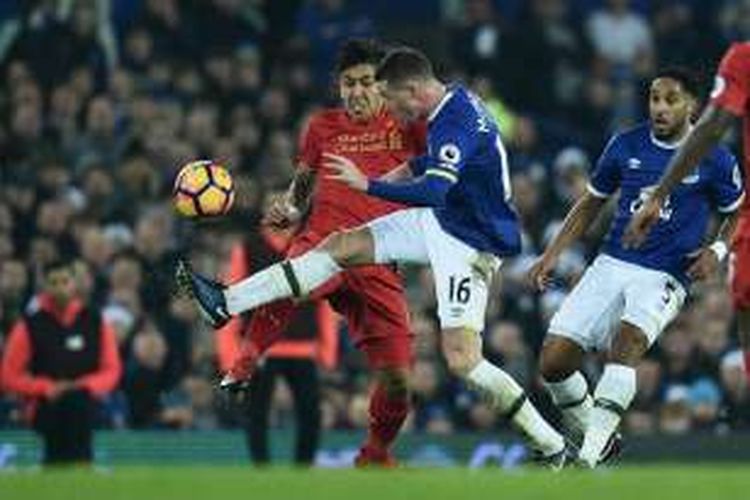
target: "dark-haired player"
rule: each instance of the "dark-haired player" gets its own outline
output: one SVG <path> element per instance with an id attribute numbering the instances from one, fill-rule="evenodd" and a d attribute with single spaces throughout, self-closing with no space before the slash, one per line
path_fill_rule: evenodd
<path id="1" fill-rule="evenodd" d="M 632 246 L 641 245 L 653 227 L 658 228 L 660 208 L 681 180 L 702 163 L 702 159 L 718 143 L 737 117 L 743 117 L 743 139 L 745 182 L 748 182 L 750 166 L 750 42 L 733 44 L 722 59 L 715 81 L 709 104 L 693 129 L 672 159 L 662 178 L 655 187 L 649 198 L 632 220 L 626 232 L 625 241 Z M 730 268 L 731 289 L 734 308 L 736 312 L 739 340 L 744 351 L 745 373 L 750 384 L 750 204 L 745 200 L 733 237 L 730 231 L 723 232 L 713 245 L 719 254 L 726 255 L 731 244 L 733 250 Z"/>
<path id="2" fill-rule="evenodd" d="M 649 94 L 650 121 L 613 137 L 602 154 L 588 186 L 588 191 L 568 213 L 562 228 L 530 271 L 530 278 L 540 288 L 544 288 L 561 252 L 585 232 L 608 198 L 619 192 L 616 214 L 601 252 L 551 320 L 548 336 L 541 353 L 540 369 L 545 382 L 570 431 L 583 436 L 579 458 L 591 468 L 613 455 L 618 445 L 616 430 L 636 391 L 636 367 L 648 349 L 681 308 L 691 281 L 704 279 L 716 270 L 725 253 L 703 243 L 710 216 L 716 210 L 724 216 L 718 238 L 726 238 L 734 224 L 744 192 L 736 159 L 724 148 L 712 148 L 694 175 L 683 178 L 670 197 L 664 199 L 657 227 L 639 249 L 626 248 L 622 240 L 625 227 L 647 197 L 654 184 L 663 174 L 668 163 L 691 129 L 691 118 L 697 106 L 698 88 L 689 72 L 675 69 L 662 71 L 651 83 Z M 607 351 L 607 361 L 592 398 L 580 369 L 585 352 L 591 350 Z"/>
<path id="3" fill-rule="evenodd" d="M 565 440 L 541 417 L 513 377 L 483 358 L 480 333 L 483 329 L 490 283 L 503 257 L 515 255 L 521 250 L 519 224 L 511 199 L 509 168 L 504 147 L 496 124 L 478 97 L 460 85 L 447 86 L 435 77 L 429 59 L 414 49 L 402 48 L 391 51 L 379 66 L 377 76 L 392 113 L 407 120 L 428 119 L 427 153 L 408 162 L 398 171 L 413 178 L 383 180 L 368 172 L 364 160 L 347 151 L 326 153 L 324 165 L 333 172 L 327 179 L 339 181 L 342 195 L 346 191 L 406 204 L 410 207 L 379 218 L 357 229 L 334 233 L 310 251 L 264 270 L 237 284 L 226 288 L 189 272 L 184 266 L 179 274 L 188 279 L 201 310 L 213 323 L 223 323 L 229 316 L 277 300 L 294 296 L 303 297 L 343 271 L 373 263 L 411 262 L 429 264 L 434 274 L 441 332 L 442 350 L 451 372 L 479 391 L 491 406 L 510 420 L 529 438 L 541 457 L 555 465 L 561 464 L 565 455 Z"/>
<path id="4" fill-rule="evenodd" d="M 295 176 L 285 196 L 272 205 L 265 218 L 265 226 L 286 229 L 302 223 L 301 231 L 290 241 L 286 257 L 293 258 L 315 247 L 332 232 L 356 227 L 399 209 L 401 205 L 366 196 L 328 178 L 323 154 L 339 154 L 354 158 L 372 178 L 383 176 L 424 150 L 425 129 L 423 124 L 404 125 L 388 111 L 376 84 L 375 71 L 385 52 L 373 40 L 352 40 L 342 47 L 337 65 L 337 81 L 342 107 L 320 110 L 312 116 L 301 136 Z M 358 465 L 376 464 L 387 465 L 393 463 L 390 448 L 409 410 L 408 377 L 412 359 L 411 336 L 403 287 L 399 273 L 391 266 L 373 265 L 351 269 L 334 277 L 313 293 L 313 298 L 326 300 L 346 318 L 355 345 L 364 352 L 375 379 L 369 410 L 370 415 L 368 437 L 355 460 Z M 254 311 L 248 330 L 247 341 L 233 368 L 226 375 L 222 384 L 227 389 L 246 383 L 251 377 L 260 357 L 285 333 L 295 313 L 295 303 L 290 299 L 269 304 Z"/>

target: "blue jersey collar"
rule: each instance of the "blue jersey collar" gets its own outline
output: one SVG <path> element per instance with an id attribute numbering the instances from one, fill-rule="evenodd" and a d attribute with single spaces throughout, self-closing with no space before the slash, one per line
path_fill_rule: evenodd
<path id="1" fill-rule="evenodd" d="M 672 150 L 678 149 L 683 143 L 692 130 L 693 126 L 690 126 L 684 135 L 681 139 L 677 141 L 672 143 L 668 143 L 657 139 L 651 129 L 649 131 L 650 138 L 653 144 L 658 147 L 663 149 Z"/>
<path id="2" fill-rule="evenodd" d="M 427 119 L 429 123 L 435 119 L 442 109 L 453 96 L 456 90 L 456 87 L 447 87 L 447 90 L 445 94 L 436 106 L 429 115 Z"/>

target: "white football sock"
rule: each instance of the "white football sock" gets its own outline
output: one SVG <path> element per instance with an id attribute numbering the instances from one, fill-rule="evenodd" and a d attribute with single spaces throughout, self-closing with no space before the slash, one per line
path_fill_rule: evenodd
<path id="1" fill-rule="evenodd" d="M 624 365 L 611 363 L 606 365 L 603 373 L 594 393 L 594 406 L 591 411 L 589 423 L 579 455 L 580 459 L 590 466 L 595 467 L 607 442 L 616 430 L 620 422 L 622 414 L 629 406 L 636 392 L 636 373 L 634 368 Z"/>
<path id="2" fill-rule="evenodd" d="M 243 280 L 228 287 L 224 292 L 227 304 L 227 309 L 230 314 L 235 315 L 268 303 L 281 299 L 298 295 L 302 296 L 307 294 L 341 271 L 342 269 L 327 252 L 320 250 L 312 250 L 300 256 L 281 263 L 275 264 Z"/>
<path id="3" fill-rule="evenodd" d="M 581 440 L 587 429 L 589 421 L 591 409 L 593 405 L 593 400 L 588 391 L 588 386 L 585 378 L 579 370 L 560 382 L 544 382 L 545 386 L 550 393 L 555 404 L 560 410 L 563 418 L 563 422 L 567 430 L 579 440 Z"/>
<path id="4" fill-rule="evenodd" d="M 482 360 L 467 376 L 467 381 L 482 394 L 492 407 L 503 413 L 513 410 L 513 406 L 519 402 L 524 401 L 511 417 L 515 426 L 531 440 L 535 448 L 545 455 L 561 452 L 565 445 L 563 437 L 553 428 L 546 421 L 538 412 L 531 402 L 527 399 L 523 390 L 515 380 L 507 373 L 486 360 Z"/>

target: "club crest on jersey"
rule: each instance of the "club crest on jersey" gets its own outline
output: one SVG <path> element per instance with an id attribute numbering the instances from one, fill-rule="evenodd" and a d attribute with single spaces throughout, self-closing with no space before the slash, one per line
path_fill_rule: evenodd
<path id="1" fill-rule="evenodd" d="M 455 144 L 449 143 L 442 146 L 439 151 L 438 156 L 441 161 L 449 164 L 454 165 L 459 163 L 461 159 L 461 153 L 459 148 Z"/>
<path id="2" fill-rule="evenodd" d="M 637 158 L 632 157 L 628 160 L 627 164 L 629 169 L 633 169 L 633 170 L 641 168 L 642 162 Z"/>

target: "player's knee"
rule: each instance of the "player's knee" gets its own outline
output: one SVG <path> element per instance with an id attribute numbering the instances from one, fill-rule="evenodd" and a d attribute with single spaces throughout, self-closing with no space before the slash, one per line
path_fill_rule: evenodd
<path id="1" fill-rule="evenodd" d="M 574 370 L 570 370 L 566 361 L 562 355 L 558 352 L 546 346 L 542 349 L 539 364 L 539 370 L 541 375 L 546 382 L 558 382 L 565 379 L 572 374 Z"/>
<path id="2" fill-rule="evenodd" d="M 462 378 L 467 376 L 469 373 L 482 359 L 481 346 L 476 339 L 476 334 L 466 329 L 449 329 L 443 331 L 443 337 L 442 348 L 445 360 L 449 370 L 454 375 Z"/>
<path id="3" fill-rule="evenodd" d="M 372 248 L 371 238 L 367 232 L 360 229 L 356 230 L 344 231 L 334 233 L 325 240 L 322 246 L 340 266 L 344 267 L 371 262 Z"/>
<path id="4" fill-rule="evenodd" d="M 409 378 L 407 372 L 404 370 L 396 368 L 386 368 L 378 372 L 377 378 L 378 382 L 385 392 L 389 399 L 406 398 L 409 393 Z"/>
<path id="5" fill-rule="evenodd" d="M 579 346 L 571 341 L 553 336 L 545 342 L 540 355 L 539 366 L 540 373 L 545 381 L 550 382 L 558 382 L 567 378 L 580 368 L 583 355 L 583 349 Z"/>
<path id="6" fill-rule="evenodd" d="M 645 333 L 639 328 L 628 323 L 622 323 L 621 328 L 613 339 L 609 354 L 609 360 L 614 363 L 621 364 L 628 366 L 635 366 L 639 363 L 649 346 L 649 342 Z"/>

